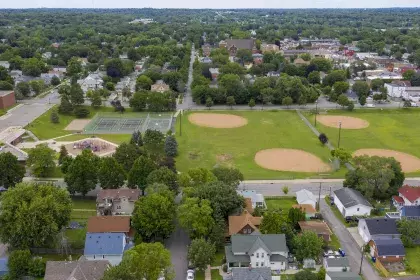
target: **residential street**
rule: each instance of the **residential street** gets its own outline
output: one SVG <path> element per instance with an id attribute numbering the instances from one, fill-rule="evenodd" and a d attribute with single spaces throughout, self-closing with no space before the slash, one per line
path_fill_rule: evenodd
<path id="1" fill-rule="evenodd" d="M 320 209 L 323 216 L 326 221 L 339 239 L 343 249 L 345 250 L 347 256 L 348 256 L 351 268 L 352 271 L 358 273 L 360 268 L 361 256 L 361 250 L 344 225 L 336 218 L 334 214 L 330 208 L 326 203 L 324 199 L 321 199 L 320 204 Z M 362 268 L 362 272 L 366 279 L 373 280 L 380 280 L 381 278 L 371 266 L 366 259 L 364 259 Z"/>
<path id="2" fill-rule="evenodd" d="M 191 53 L 190 65 L 189 68 L 188 79 L 186 87 L 187 88 L 185 94 L 183 98 L 183 103 L 178 105 L 177 108 L 179 110 L 188 109 L 194 106 L 194 103 L 192 99 L 191 85 L 193 80 L 193 64 L 195 60 L 195 50 L 194 43 L 192 44 Z"/>

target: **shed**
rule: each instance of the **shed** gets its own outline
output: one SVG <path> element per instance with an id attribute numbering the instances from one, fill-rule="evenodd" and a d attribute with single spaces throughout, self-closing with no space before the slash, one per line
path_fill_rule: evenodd
<path id="1" fill-rule="evenodd" d="M 360 192 L 354 189 L 348 188 L 341 188 L 341 189 L 334 191 L 334 202 L 341 214 L 345 217 L 359 216 L 370 215 L 370 213 L 373 208 L 371 204 L 367 200 Z"/>
<path id="2" fill-rule="evenodd" d="M 316 208 L 317 199 L 313 193 L 305 189 L 304 189 L 297 192 L 296 193 L 296 197 L 298 204 L 308 204 L 312 205 L 313 208 Z"/>

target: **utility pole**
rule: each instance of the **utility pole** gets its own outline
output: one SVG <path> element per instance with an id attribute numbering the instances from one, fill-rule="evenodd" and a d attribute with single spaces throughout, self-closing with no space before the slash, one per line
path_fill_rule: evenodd
<path id="1" fill-rule="evenodd" d="M 323 183 L 319 182 L 319 190 L 318 205 L 317 203 L 318 209 L 317 208 L 318 212 L 320 209 L 320 200 L 322 184 Z"/>
<path id="2" fill-rule="evenodd" d="M 364 257 L 363 253 L 364 255 L 364 246 L 366 245 L 363 245 L 361 249 L 361 262 L 360 264 L 359 275 L 363 274 L 362 273 L 362 266 Z"/>
<path id="3" fill-rule="evenodd" d="M 342 123 L 340 120 L 339 125 L 339 129 L 338 144 L 338 148 L 340 148 L 341 133 L 341 127 Z"/>
<path id="4" fill-rule="evenodd" d="M 315 101 L 316 106 L 315 117 L 315 124 L 314 122 L 316 128 L 317 125 L 317 117 L 318 111 L 317 107 L 318 101 Z"/>
<path id="5" fill-rule="evenodd" d="M 180 110 L 180 115 L 179 113 L 180 117 L 180 136 L 182 136 L 182 114 L 183 110 Z"/>

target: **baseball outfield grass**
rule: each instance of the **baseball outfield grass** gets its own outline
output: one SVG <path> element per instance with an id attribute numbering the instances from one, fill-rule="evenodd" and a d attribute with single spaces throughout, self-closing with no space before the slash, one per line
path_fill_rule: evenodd
<path id="1" fill-rule="evenodd" d="M 340 147 L 347 149 L 353 152 L 360 149 L 383 149 L 394 150 L 407 153 L 420 158 L 420 110 L 415 108 L 405 109 L 382 110 L 372 109 L 356 110 L 351 112 L 344 110 L 334 110 L 328 111 L 326 115 L 341 115 L 359 118 L 369 122 L 369 127 L 361 129 L 341 129 L 340 143 Z M 336 148 L 338 143 L 339 129 L 322 125 L 318 121 L 317 128 L 320 132 L 324 132 L 332 143 Z M 310 115 L 307 112 L 306 115 L 311 122 L 314 123 L 314 115 Z M 411 176 L 416 175 L 420 175 L 420 171 L 408 174 Z"/>
<path id="2" fill-rule="evenodd" d="M 248 119 L 248 124 L 242 127 L 223 129 L 197 126 L 188 120 L 188 116 L 194 113 L 184 113 L 183 118 L 177 117 L 176 135 L 179 146 L 179 155 L 176 160 L 178 169 L 183 172 L 196 167 L 212 168 L 217 165 L 233 166 L 241 170 L 246 179 L 285 179 L 318 177 L 344 177 L 345 169 L 327 174 L 300 172 L 287 172 L 264 169 L 255 163 L 254 158 L 256 153 L 261 150 L 273 148 L 282 148 L 299 149 L 313 154 L 326 163 L 329 163 L 330 155 L 329 150 L 321 144 L 317 138 L 299 117 L 295 111 L 227 111 L 221 112 L 210 111 L 212 113 L 233 114 Z M 209 111 L 201 111 L 205 113 Z"/>

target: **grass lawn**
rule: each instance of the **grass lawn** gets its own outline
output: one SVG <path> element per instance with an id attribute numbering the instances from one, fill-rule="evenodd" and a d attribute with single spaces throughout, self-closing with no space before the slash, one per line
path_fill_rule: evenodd
<path id="1" fill-rule="evenodd" d="M 337 250 L 342 247 L 341 246 L 340 242 L 338 238 L 335 234 L 332 234 L 331 237 L 331 241 L 329 242 L 329 246 L 333 248 L 333 250 Z"/>
<path id="2" fill-rule="evenodd" d="M 224 263 L 223 262 L 225 255 L 224 249 L 219 249 L 216 253 L 215 258 L 211 265 L 212 267 L 216 266 L 220 266 Z"/>
<path id="3" fill-rule="evenodd" d="M 413 273 L 418 274 L 420 274 L 420 246 L 416 246 L 418 247 L 410 248 L 405 248 L 406 252 L 406 260 L 408 263 L 411 269 L 413 269 Z"/>
<path id="4" fill-rule="evenodd" d="M 351 112 L 343 110 L 329 110 L 327 115 L 341 115 L 355 117 L 363 119 L 371 123 L 367 128 L 354 130 L 342 129 L 341 134 L 340 147 L 353 151 L 364 148 L 372 148 L 396 150 L 420 157 L 420 151 L 418 148 L 420 144 L 420 130 L 417 128 L 420 121 L 420 110 L 414 109 L 372 110 L 367 109 L 363 110 L 356 110 Z M 325 126 L 318 122 L 317 129 L 326 134 L 333 145 L 337 147 L 338 137 L 338 129 Z M 410 175 L 420 175 L 420 171 L 415 173 L 410 173 Z M 312 115 L 308 118 L 314 121 L 314 116 Z"/>
<path id="5" fill-rule="evenodd" d="M 205 276 L 204 271 L 196 271 L 195 274 L 195 280 L 204 280 L 205 278 Z"/>
<path id="6" fill-rule="evenodd" d="M 72 248 L 76 249 L 80 249 L 84 248 L 85 241 L 86 235 L 86 228 L 82 229 L 67 229 L 65 232 L 66 237 L 68 241 Z"/>
<path id="7" fill-rule="evenodd" d="M 73 205 L 73 209 L 85 209 L 96 210 L 96 201 L 92 199 L 73 199 L 72 201 Z"/>
<path id="8" fill-rule="evenodd" d="M 347 227 L 351 226 L 351 223 L 347 223 L 344 218 L 343 216 L 335 205 L 331 205 L 331 202 L 329 197 L 327 195 L 325 198 L 327 204 L 331 209 L 335 216 Z"/>
<path id="9" fill-rule="evenodd" d="M 120 144 L 124 142 L 128 142 L 131 138 L 131 134 L 96 134 L 95 136 L 111 142 L 116 144 Z M 93 135 L 87 134 L 73 134 L 75 135 L 70 135 L 56 140 L 59 141 L 75 141 L 85 139 L 90 137 Z"/>
<path id="10" fill-rule="evenodd" d="M 267 207 L 269 210 L 280 210 L 284 211 L 282 213 L 286 215 L 287 215 L 290 208 L 295 204 L 297 204 L 296 198 L 294 197 L 284 197 L 274 198 L 266 197 L 266 201 Z"/>
<path id="11" fill-rule="evenodd" d="M 212 270 L 211 271 L 211 276 L 212 280 L 223 280 L 223 277 L 219 274 L 219 270 L 215 269 L 214 269 Z"/>
<path id="12" fill-rule="evenodd" d="M 179 135 L 179 127 L 180 117 L 178 120 L 176 137 L 179 144 L 179 155 L 176 160 L 181 172 L 189 169 L 198 167 L 211 168 L 218 164 L 233 166 L 241 170 L 246 179 L 291 179 L 296 178 L 319 177 L 320 175 L 316 173 L 275 171 L 262 168 L 255 163 L 254 158 L 256 153 L 261 150 L 273 148 L 287 148 L 300 149 L 312 153 L 325 162 L 329 162 L 330 154 L 328 149 L 324 147 L 294 111 L 226 111 L 222 113 L 240 115 L 248 120 L 248 124 L 240 128 L 223 129 L 209 128 L 197 126 L 188 121 L 189 112 L 182 117 L 182 136 Z M 334 173 L 330 175 L 322 174 L 326 177 L 338 176 Z"/>
<path id="13" fill-rule="evenodd" d="M 50 121 L 50 115 L 52 109 L 57 109 L 58 105 L 45 113 L 31 123 L 27 126 L 25 128 L 31 131 L 41 140 L 45 140 L 57 137 L 66 135 L 72 132 L 64 130 L 67 126 L 72 121 L 77 118 L 73 115 L 65 115 L 59 114 L 59 123 L 55 124 Z M 94 117 L 96 113 L 102 113 L 106 112 L 113 113 L 115 108 L 109 107 L 102 107 L 98 109 L 94 109 L 89 106 L 83 106 L 90 111 L 90 115 L 86 118 L 90 119 Z M 119 113 L 115 113 L 115 115 L 119 115 Z"/>

